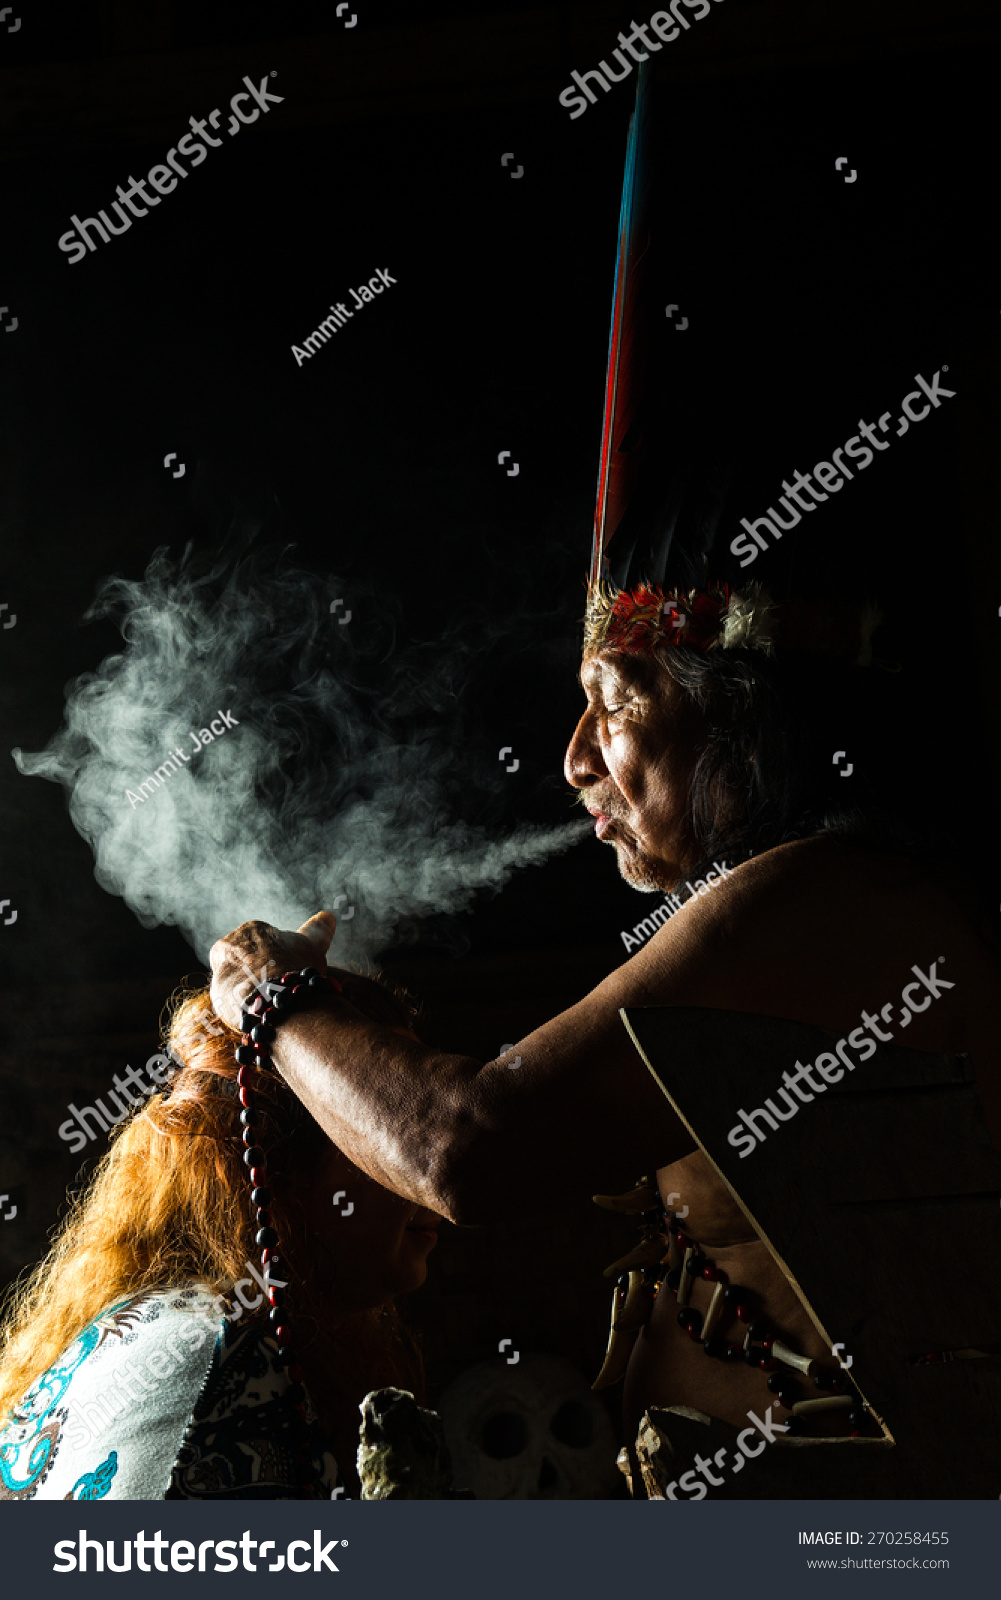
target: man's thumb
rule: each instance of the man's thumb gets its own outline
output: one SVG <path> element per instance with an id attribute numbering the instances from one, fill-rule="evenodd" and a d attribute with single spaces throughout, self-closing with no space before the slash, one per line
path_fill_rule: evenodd
<path id="1" fill-rule="evenodd" d="M 326 953 L 333 939 L 337 923 L 336 915 L 332 912 L 322 911 L 309 918 L 297 931 L 309 939 L 315 944 L 319 953 Z"/>

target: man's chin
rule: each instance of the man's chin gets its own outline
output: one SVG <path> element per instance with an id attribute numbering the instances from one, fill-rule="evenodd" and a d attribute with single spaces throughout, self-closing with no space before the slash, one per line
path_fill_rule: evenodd
<path id="1" fill-rule="evenodd" d="M 678 880 L 678 869 L 672 865 L 659 861 L 625 845 L 620 841 L 615 841 L 618 869 L 624 881 L 639 892 L 667 892 Z"/>

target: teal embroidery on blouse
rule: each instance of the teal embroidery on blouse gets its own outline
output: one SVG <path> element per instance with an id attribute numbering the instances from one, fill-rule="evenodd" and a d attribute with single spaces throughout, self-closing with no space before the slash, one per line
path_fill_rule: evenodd
<path id="1" fill-rule="evenodd" d="M 93 1472 L 85 1474 L 78 1479 L 69 1498 L 80 1501 L 101 1499 L 107 1495 L 117 1471 L 118 1453 L 112 1449 L 107 1458 Z"/>
<path id="2" fill-rule="evenodd" d="M 12 1411 L 5 1427 L 0 1424 L 0 1499 L 33 1496 L 55 1459 L 65 1413 L 57 1410 L 75 1373 L 111 1332 L 135 1319 L 132 1309 L 141 1297 L 133 1295 L 122 1299 L 102 1313 L 82 1332 L 65 1353 L 63 1359 L 48 1369 Z M 104 1463 L 96 1470 L 99 1475 L 108 1464 Z M 117 1459 L 110 1476 L 117 1470 Z"/>
<path id="3" fill-rule="evenodd" d="M 66 1392 L 73 1376 L 101 1340 L 101 1331 L 96 1322 L 85 1329 L 67 1352 L 65 1364 L 55 1364 L 44 1373 L 13 1412 L 0 1444 L 0 1498 L 31 1495 L 45 1475 L 54 1457 L 61 1426 L 61 1416 L 49 1421 Z M 16 1476 L 19 1467 L 25 1476 Z"/>

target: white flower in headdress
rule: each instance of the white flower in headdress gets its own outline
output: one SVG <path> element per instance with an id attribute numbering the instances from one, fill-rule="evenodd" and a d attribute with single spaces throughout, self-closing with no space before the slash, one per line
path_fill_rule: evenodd
<path id="1" fill-rule="evenodd" d="M 719 644 L 722 649 L 754 649 L 769 654 L 774 653 L 774 619 L 775 607 L 760 583 L 751 583 L 742 594 L 731 596 L 723 620 L 723 629 Z"/>

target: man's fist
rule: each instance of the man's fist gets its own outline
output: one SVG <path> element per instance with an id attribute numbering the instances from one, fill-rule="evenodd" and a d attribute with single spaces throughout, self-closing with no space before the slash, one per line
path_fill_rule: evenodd
<path id="1" fill-rule="evenodd" d="M 288 971 L 312 966 L 323 972 L 326 965 L 326 954 L 334 935 L 337 919 L 331 911 L 313 915 L 297 932 L 282 931 L 264 922 L 250 921 L 213 945 L 209 954 L 212 973 L 211 998 L 215 1013 L 234 1029 L 239 1029 L 243 1007 L 256 988 Z"/>

